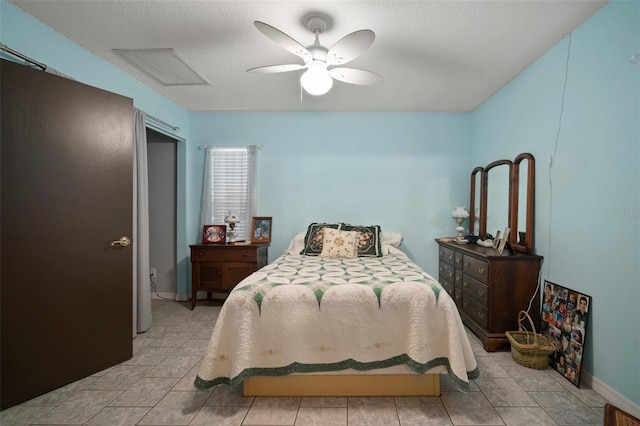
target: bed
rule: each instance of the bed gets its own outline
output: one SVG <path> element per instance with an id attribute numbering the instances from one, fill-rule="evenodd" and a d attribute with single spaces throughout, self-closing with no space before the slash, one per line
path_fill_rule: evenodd
<path id="1" fill-rule="evenodd" d="M 454 385 L 465 391 L 469 391 L 469 381 L 478 377 L 479 370 L 454 301 L 436 280 L 410 260 L 399 248 L 402 238 L 399 234 L 382 232 L 378 227 L 357 227 L 341 224 L 313 224 L 293 238 L 287 250 L 274 261 L 243 280 L 232 290 L 222 307 L 194 384 L 197 389 L 205 390 L 220 384 L 236 385 L 242 383 L 244 394 L 277 396 L 294 395 L 440 395 L 439 374 L 447 374 Z"/>

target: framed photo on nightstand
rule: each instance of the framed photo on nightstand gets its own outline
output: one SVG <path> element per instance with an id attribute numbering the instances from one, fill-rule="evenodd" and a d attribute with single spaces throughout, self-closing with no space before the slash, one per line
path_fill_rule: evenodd
<path id="1" fill-rule="evenodd" d="M 202 242 L 205 244 L 226 244 L 226 225 L 204 225 L 203 230 L 203 237 Z"/>
<path id="2" fill-rule="evenodd" d="M 252 217 L 251 242 L 256 243 L 270 243 L 272 234 L 272 217 Z"/>

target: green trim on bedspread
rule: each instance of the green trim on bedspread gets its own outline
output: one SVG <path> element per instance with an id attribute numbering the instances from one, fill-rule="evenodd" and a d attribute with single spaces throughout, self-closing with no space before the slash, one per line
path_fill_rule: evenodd
<path id="1" fill-rule="evenodd" d="M 281 376 L 296 373 L 312 373 L 334 371 L 339 371 L 347 369 L 352 369 L 360 371 L 366 371 L 406 364 L 413 372 L 424 374 L 433 367 L 446 366 L 450 378 L 455 386 L 462 391 L 469 392 L 469 383 L 459 378 L 452 372 L 448 359 L 444 357 L 434 359 L 424 364 L 415 361 L 407 355 L 403 354 L 386 360 L 370 362 L 361 362 L 350 359 L 335 363 L 325 364 L 304 364 L 296 362 L 284 367 L 268 368 L 247 368 L 234 378 L 224 377 L 219 377 L 212 380 L 205 380 L 197 376 L 194 382 L 195 389 L 206 390 L 220 384 L 226 384 L 232 386 L 238 385 L 247 378 L 253 376 Z M 477 367 L 472 371 L 468 373 L 468 379 L 473 380 L 479 377 L 479 368 Z"/>

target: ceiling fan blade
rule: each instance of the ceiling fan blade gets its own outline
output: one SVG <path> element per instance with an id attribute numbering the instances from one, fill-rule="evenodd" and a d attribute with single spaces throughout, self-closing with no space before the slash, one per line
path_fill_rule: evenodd
<path id="1" fill-rule="evenodd" d="M 352 60 L 364 53 L 372 44 L 375 38 L 374 32 L 370 30 L 360 30 L 347 35 L 334 44 L 327 53 L 327 65 L 338 65 L 343 64 Z"/>
<path id="2" fill-rule="evenodd" d="M 335 79 L 342 82 L 359 85 L 375 85 L 383 82 L 383 78 L 378 74 L 368 71 L 350 68 L 336 68 L 329 70 L 329 74 Z"/>
<path id="3" fill-rule="evenodd" d="M 259 31 L 288 51 L 302 58 L 306 62 L 312 59 L 311 53 L 303 46 L 295 40 L 281 31 L 261 21 L 254 21 L 254 24 Z"/>
<path id="4" fill-rule="evenodd" d="M 306 68 L 306 65 L 292 64 L 287 64 L 285 65 L 276 65 L 256 67 L 247 70 L 247 72 L 256 73 L 261 73 L 265 74 L 287 72 L 299 70 Z"/>

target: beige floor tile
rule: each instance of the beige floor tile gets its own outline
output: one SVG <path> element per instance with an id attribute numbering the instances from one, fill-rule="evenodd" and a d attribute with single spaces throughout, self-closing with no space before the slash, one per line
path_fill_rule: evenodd
<path id="1" fill-rule="evenodd" d="M 298 411 L 297 417 L 295 422 L 295 426 L 347 426 L 347 408 L 329 407 L 301 407 Z"/>

